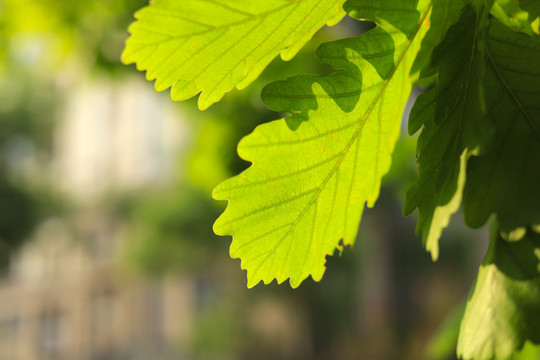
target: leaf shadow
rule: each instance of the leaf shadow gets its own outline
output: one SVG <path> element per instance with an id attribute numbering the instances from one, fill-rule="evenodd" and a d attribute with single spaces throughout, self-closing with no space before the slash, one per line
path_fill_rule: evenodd
<path id="1" fill-rule="evenodd" d="M 263 88 L 261 97 L 266 106 L 275 111 L 291 114 L 285 118 L 288 127 L 294 131 L 305 121 L 309 120 L 311 111 L 324 110 L 321 106 L 325 99 L 330 99 L 345 113 L 350 113 L 356 108 L 364 91 L 363 84 L 364 76 L 372 76 L 373 69 L 383 81 L 393 74 L 396 66 L 394 59 L 396 50 L 393 38 L 383 27 L 378 26 L 356 37 L 342 39 L 323 44 L 316 50 L 320 60 L 334 68 L 335 72 L 327 76 L 309 75 L 299 75 L 284 80 L 271 83 Z"/>

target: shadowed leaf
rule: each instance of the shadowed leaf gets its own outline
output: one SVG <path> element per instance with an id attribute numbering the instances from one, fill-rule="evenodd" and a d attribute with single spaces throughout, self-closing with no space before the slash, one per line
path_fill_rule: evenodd
<path id="1" fill-rule="evenodd" d="M 487 117 L 494 132 L 494 137 L 490 147 L 480 155 L 470 159 L 464 196 L 465 219 L 468 225 L 474 227 L 482 226 L 492 213 L 496 214 L 501 230 L 506 233 L 514 232 L 518 228 L 523 228 L 540 223 L 540 147 L 540 42 L 524 34 L 512 31 L 494 19 L 489 31 L 486 49 L 487 58 L 483 83 L 485 101 L 488 113 Z"/>
<path id="2" fill-rule="evenodd" d="M 484 57 L 475 44 L 478 31 L 477 16 L 472 8 L 468 8 L 458 23 L 451 28 L 443 42 L 435 49 L 432 59 L 432 68 L 439 72 L 437 84 L 434 88 L 418 98 L 411 112 L 409 120 L 409 133 L 413 134 L 421 128 L 422 132 L 418 140 L 417 151 L 419 171 L 419 178 L 408 191 L 404 207 L 404 214 L 409 214 L 416 208 L 420 209 L 416 232 L 422 231 L 423 242 L 435 261 L 438 256 L 438 241 L 443 229 L 448 225 L 451 215 L 459 209 L 465 182 L 466 163 L 471 151 L 475 149 L 489 131 L 483 120 L 480 104 L 480 92 L 479 85 Z"/>

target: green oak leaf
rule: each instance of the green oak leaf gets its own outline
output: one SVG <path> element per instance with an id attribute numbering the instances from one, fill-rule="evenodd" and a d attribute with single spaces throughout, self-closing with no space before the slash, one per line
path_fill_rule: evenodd
<path id="1" fill-rule="evenodd" d="M 430 19 L 430 28 L 423 41 L 415 62 L 413 66 L 413 71 L 422 70 L 424 77 L 432 75 L 433 69 L 428 69 L 430 62 L 433 50 L 445 37 L 448 31 L 460 18 L 463 9 L 467 3 L 467 0 L 435 0 Z"/>
<path id="2" fill-rule="evenodd" d="M 512 359 L 515 352 L 521 349 L 527 340 L 540 345 L 540 259 L 540 234 L 530 229 L 520 241 L 510 242 L 503 239 L 495 224 L 491 230 L 490 246 L 480 269 L 474 286 L 468 301 L 465 314 L 462 321 L 458 343 L 458 355 L 465 359 L 483 360 L 494 359 Z"/>
<path id="3" fill-rule="evenodd" d="M 233 236 L 230 252 L 232 258 L 241 258 L 241 267 L 248 270 L 248 286 L 252 287 L 261 281 L 269 284 L 275 277 L 279 284 L 289 278 L 292 287 L 296 287 L 310 275 L 316 281 L 322 279 L 326 257 L 342 245 L 353 245 L 365 202 L 372 207 L 379 194 L 381 177 L 389 170 L 393 150 L 398 139 L 402 113 L 416 75 L 411 75 L 411 68 L 428 28 L 428 21 L 432 6 L 431 1 L 349 0 L 344 9 L 353 17 L 373 20 L 378 26 L 363 35 L 322 45 L 317 52 L 321 60 L 337 69 L 344 69 L 327 77 L 299 76 L 268 85 L 263 92 L 263 101 L 273 110 L 291 113 L 290 117 L 261 125 L 241 141 L 238 147 L 239 155 L 254 164 L 243 173 L 220 184 L 214 191 L 214 198 L 229 200 L 229 206 L 213 226 L 216 234 Z"/>
<path id="4" fill-rule="evenodd" d="M 540 42 L 525 34 L 511 30 L 494 19 L 489 30 L 486 47 L 487 59 L 483 83 L 485 102 L 488 111 L 487 118 L 495 132 L 491 146 L 478 156 L 473 157 L 469 160 L 466 186 L 464 192 L 464 211 L 466 223 L 472 227 L 481 227 L 492 213 L 496 213 L 500 229 L 510 237 L 519 238 L 519 234 L 524 232 L 523 228 L 540 223 L 540 124 Z"/>
<path id="5" fill-rule="evenodd" d="M 497 18 L 503 24 L 516 31 L 520 31 L 530 35 L 540 36 L 540 1 L 536 0 L 496 0 L 491 10 L 491 14 Z"/>
<path id="6" fill-rule="evenodd" d="M 481 90 L 479 86 L 483 70 L 484 55 L 477 45 L 478 36 L 480 31 L 475 11 L 469 7 L 458 22 L 449 31 L 445 39 L 433 52 L 431 67 L 438 72 L 437 85 L 431 90 L 419 96 L 414 105 L 409 118 L 409 133 L 413 134 L 422 128 L 422 132 L 418 139 L 417 150 L 419 173 L 418 179 L 407 192 L 404 208 L 404 214 L 409 214 L 416 208 L 420 209 L 416 232 L 422 231 L 423 242 L 435 261 L 439 255 L 438 241 L 443 229 L 448 225 L 451 215 L 460 208 L 465 181 L 465 174 L 467 161 L 471 153 L 485 141 L 489 131 L 483 118 L 481 106 Z"/>
<path id="7" fill-rule="evenodd" d="M 234 88 L 243 89 L 256 79 L 268 64 L 279 54 L 285 60 L 291 59 L 319 28 L 326 24 L 332 25 L 338 22 L 344 15 L 342 7 L 344 0 L 274 0 L 256 1 L 234 0 L 156 0 L 136 13 L 137 20 L 129 28 L 131 36 L 127 41 L 122 57 L 124 64 L 136 63 L 139 70 L 147 70 L 147 80 L 156 80 L 155 87 L 158 92 L 171 87 L 172 100 L 185 100 L 201 92 L 198 102 L 200 109 L 205 109 L 222 98 L 224 94 Z"/>

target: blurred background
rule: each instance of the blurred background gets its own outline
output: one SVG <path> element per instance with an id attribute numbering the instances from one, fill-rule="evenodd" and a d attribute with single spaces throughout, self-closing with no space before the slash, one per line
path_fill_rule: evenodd
<path id="1" fill-rule="evenodd" d="M 332 70 L 317 61 L 314 51 L 321 42 L 359 34 L 372 25 L 347 19 L 333 28 L 323 28 L 296 58 L 286 64 L 277 58 L 254 84 L 242 92 L 234 91 L 204 113 L 197 109 L 195 99 L 182 103 L 171 102 L 168 92 L 158 93 L 133 66 L 122 66 L 119 59 L 134 11 L 147 4 L 146 0 L 0 0 L 0 360 L 241 359 L 454 359 L 458 327 L 468 293 L 487 244 L 486 231 L 468 231 L 457 215 L 441 240 L 441 257 L 433 264 L 414 232 L 416 218 L 401 216 L 405 191 L 416 176 L 415 139 L 404 132 L 396 151 L 391 172 L 384 178 L 382 193 L 374 209 L 366 210 L 355 246 L 328 258 L 326 274 L 320 284 L 308 279 L 295 291 L 287 284 L 246 288 L 246 275 L 228 255 L 229 238 L 215 237 L 211 226 L 226 204 L 210 199 L 212 187 L 249 166 L 236 156 L 236 143 L 258 124 L 281 117 L 263 107 L 258 94 L 266 83 L 302 73 L 328 74 Z"/>

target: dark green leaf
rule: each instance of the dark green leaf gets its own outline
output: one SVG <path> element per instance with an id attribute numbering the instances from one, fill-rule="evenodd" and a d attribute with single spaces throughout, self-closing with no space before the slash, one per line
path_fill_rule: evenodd
<path id="1" fill-rule="evenodd" d="M 481 155 L 470 159 L 464 198 L 464 206 L 466 221 L 471 227 L 480 227 L 492 213 L 496 213 L 501 230 L 508 233 L 533 224 L 540 224 L 540 42 L 524 34 L 512 31 L 493 19 L 489 32 L 486 50 L 487 60 L 483 82 L 485 100 L 488 111 L 487 116 L 491 127 L 495 129 L 494 138 L 489 148 Z"/>
<path id="2" fill-rule="evenodd" d="M 437 84 L 435 88 L 420 96 L 413 107 L 409 120 L 409 133 L 414 133 L 422 128 L 417 147 L 419 170 L 419 178 L 408 191 L 404 208 L 405 215 L 411 213 L 415 208 L 419 208 L 419 219 L 417 225 L 417 232 L 422 230 L 424 244 L 435 260 L 438 256 L 438 240 L 443 230 L 448 224 L 451 215 L 458 210 L 461 203 L 462 193 L 465 182 L 465 171 L 467 160 L 471 152 L 479 146 L 489 132 L 483 119 L 480 104 L 480 80 L 484 58 L 482 52 L 476 47 L 476 41 L 479 31 L 476 13 L 469 7 L 458 23 L 451 28 L 443 42 L 435 49 L 432 60 L 432 67 L 439 72 Z"/>

